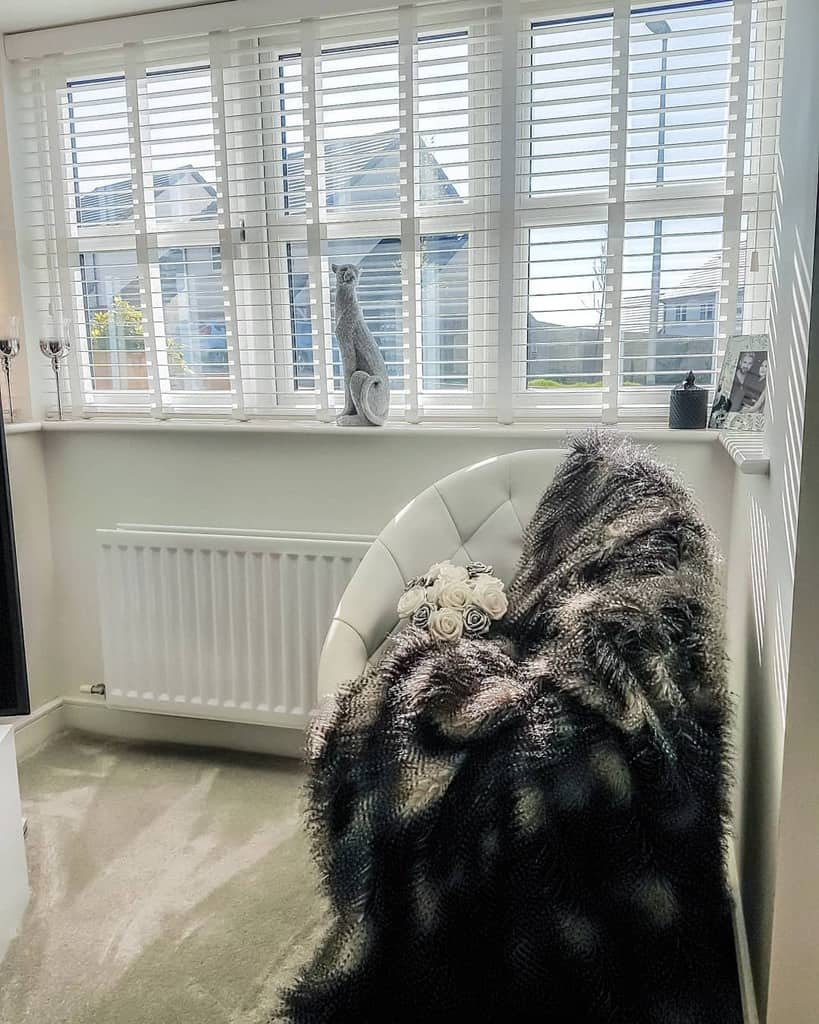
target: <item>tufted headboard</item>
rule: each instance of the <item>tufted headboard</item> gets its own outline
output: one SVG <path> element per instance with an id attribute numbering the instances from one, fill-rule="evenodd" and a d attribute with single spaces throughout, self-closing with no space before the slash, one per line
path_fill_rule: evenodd
<path id="1" fill-rule="evenodd" d="M 522 534 L 566 450 L 545 449 L 521 451 L 495 457 L 457 471 L 432 485 L 407 504 L 377 537 L 343 594 L 325 641 L 319 665 L 318 692 L 319 700 L 344 681 L 358 676 L 397 624 L 396 606 L 406 580 L 424 572 L 432 563 L 448 559 L 461 563 L 476 560 L 488 563 L 507 584 L 512 580 L 522 549 Z"/>

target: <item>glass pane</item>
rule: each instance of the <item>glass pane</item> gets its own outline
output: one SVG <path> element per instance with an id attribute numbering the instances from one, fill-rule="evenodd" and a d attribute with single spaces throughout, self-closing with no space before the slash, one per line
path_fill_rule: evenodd
<path id="1" fill-rule="evenodd" d="M 612 87 L 612 58 L 613 18 L 609 13 L 597 16 L 582 16 L 534 24 L 532 29 L 530 63 L 525 71 L 530 90 L 529 157 L 529 190 L 531 194 L 607 187 L 609 182 Z"/>
<path id="2" fill-rule="evenodd" d="M 630 72 L 628 128 L 627 183 L 631 185 L 703 180 L 723 177 L 726 173 L 733 23 L 733 4 L 699 4 L 647 8 L 632 14 L 630 32 Z"/>
<path id="3" fill-rule="evenodd" d="M 534 228 L 529 231 L 528 267 L 527 355 L 526 377 L 529 388 L 600 387 L 602 379 L 602 357 L 604 302 L 607 271 L 606 224 L 584 224 Z"/>
<path id="4" fill-rule="evenodd" d="M 143 144 L 143 164 L 150 202 L 148 208 L 156 221 L 189 223 L 213 220 L 217 215 L 216 175 L 213 124 L 211 75 L 208 68 L 199 67 L 190 69 L 160 68 L 149 72 L 142 101 L 144 106 L 141 116 L 145 124 L 145 140 Z"/>
<path id="5" fill-rule="evenodd" d="M 81 225 L 105 224 L 131 220 L 133 215 L 133 199 L 129 144 L 126 94 L 124 78 L 115 77 L 69 82 L 66 97 L 66 108 L 74 191 L 76 220 Z"/>
<path id="6" fill-rule="evenodd" d="M 283 207 L 288 214 L 303 214 L 305 209 L 304 139 L 303 90 L 301 58 L 296 56 L 281 59 L 278 68 L 278 92 L 275 124 L 279 138 L 283 187 Z"/>
<path id="7" fill-rule="evenodd" d="M 316 386 L 313 357 L 313 332 L 310 299 L 309 275 L 306 243 L 300 242 L 287 243 L 287 269 L 292 343 L 294 388 L 298 391 L 312 391 Z"/>
<path id="8" fill-rule="evenodd" d="M 159 275 L 165 334 L 157 338 L 158 347 L 166 346 L 170 387 L 177 391 L 228 390 L 230 386 L 228 365 L 220 250 L 218 246 L 201 245 L 166 249 L 161 252 L 159 260 Z"/>
<path id="9" fill-rule="evenodd" d="M 681 217 L 627 222 L 624 244 L 622 308 L 621 313 L 621 370 L 623 385 L 665 386 L 678 384 L 690 368 L 701 377 L 700 383 L 710 383 L 718 319 L 722 270 L 722 217 Z"/>
<path id="10" fill-rule="evenodd" d="M 427 235 L 422 239 L 421 262 L 421 320 L 423 383 L 424 391 L 465 390 L 468 385 L 469 363 L 469 310 L 468 306 L 469 234 Z"/>
<path id="11" fill-rule="evenodd" d="M 459 205 L 469 198 L 470 154 L 469 71 L 467 37 L 463 34 L 442 36 L 427 36 L 419 40 L 416 55 L 417 98 L 416 171 L 418 197 L 422 203 Z M 492 164 L 488 163 L 471 171 L 475 175 L 492 173 Z M 476 124 L 473 128 L 475 142 L 487 131 Z"/>
<path id="12" fill-rule="evenodd" d="M 86 337 L 91 385 L 95 392 L 122 390 L 147 390 L 149 380 L 144 339 L 143 316 L 140 299 L 140 287 L 135 253 L 131 251 L 117 252 L 85 252 L 80 255 L 80 273 L 86 324 Z"/>
<path id="13" fill-rule="evenodd" d="M 318 63 L 323 140 L 325 204 L 328 210 L 370 210 L 398 204 L 400 167 L 398 47 L 396 42 L 388 40 L 380 43 L 354 44 L 323 53 Z"/>

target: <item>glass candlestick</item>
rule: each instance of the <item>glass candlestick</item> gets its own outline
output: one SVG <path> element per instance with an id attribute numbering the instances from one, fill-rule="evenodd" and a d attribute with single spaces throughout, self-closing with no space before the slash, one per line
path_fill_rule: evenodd
<path id="1" fill-rule="evenodd" d="M 13 403 L 13 398 L 11 390 L 10 373 L 11 362 L 19 353 L 20 348 L 19 333 L 19 318 L 14 315 L 0 317 L 0 361 L 6 381 L 8 400 L 9 418 L 10 422 L 14 422 Z"/>
<path id="2" fill-rule="evenodd" d="M 70 326 L 68 320 L 50 320 L 40 341 L 40 350 L 50 360 L 55 379 L 58 413 L 58 418 L 62 421 L 61 391 L 60 386 L 60 362 L 67 357 L 70 351 Z"/>

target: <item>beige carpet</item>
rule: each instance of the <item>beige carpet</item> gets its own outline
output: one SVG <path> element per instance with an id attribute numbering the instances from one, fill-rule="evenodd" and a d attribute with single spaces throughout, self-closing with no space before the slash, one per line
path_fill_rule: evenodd
<path id="1" fill-rule="evenodd" d="M 20 765 L 21 790 L 29 826 L 27 847 L 32 896 L 22 930 L 0 967 L 0 1022 L 17 1024 L 262 1024 L 275 1006 L 277 988 L 303 963 L 320 933 L 323 914 L 301 821 L 303 771 L 298 764 L 256 756 L 185 748 L 126 744 L 66 733 Z"/>

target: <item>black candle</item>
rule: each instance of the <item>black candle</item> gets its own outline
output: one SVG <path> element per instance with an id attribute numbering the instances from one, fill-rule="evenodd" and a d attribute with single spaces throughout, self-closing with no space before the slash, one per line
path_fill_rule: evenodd
<path id="1" fill-rule="evenodd" d="M 669 411 L 669 427 L 673 429 L 701 429 L 706 426 L 707 418 L 708 395 L 707 390 L 696 385 L 694 373 L 690 370 L 685 380 L 671 391 Z"/>

